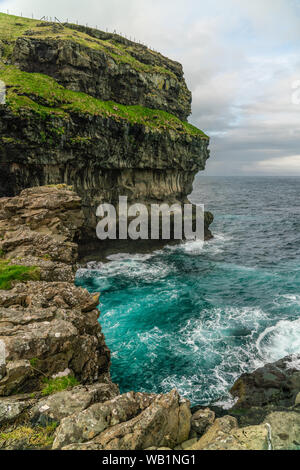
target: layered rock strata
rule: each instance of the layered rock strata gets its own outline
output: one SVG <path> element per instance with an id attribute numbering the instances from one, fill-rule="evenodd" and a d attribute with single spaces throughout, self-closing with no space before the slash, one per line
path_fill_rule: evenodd
<path id="1" fill-rule="evenodd" d="M 73 25 L 60 25 L 14 18 L 1 14 L 0 19 L 4 27 L 9 21 L 9 27 L 0 32 L 0 49 L 2 57 L 0 64 L 0 77 L 7 89 L 6 104 L 0 106 L 0 196 L 14 196 L 25 188 L 60 183 L 71 185 L 82 198 L 85 221 L 85 239 L 95 238 L 96 210 L 100 203 L 117 204 L 119 196 L 127 196 L 129 203 L 185 203 L 191 191 L 195 174 L 204 168 L 209 155 L 209 139 L 203 132 L 186 122 L 191 110 L 191 95 L 186 86 L 181 65 L 143 46 L 115 35 Z M 213 220 L 211 214 L 206 214 L 206 238 L 210 237 L 209 226 Z"/>

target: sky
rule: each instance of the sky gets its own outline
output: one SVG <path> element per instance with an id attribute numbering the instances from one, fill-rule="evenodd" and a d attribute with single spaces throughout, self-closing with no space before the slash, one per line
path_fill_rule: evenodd
<path id="1" fill-rule="evenodd" d="M 183 64 L 186 81 L 193 94 L 192 115 L 188 120 L 211 136 L 211 157 L 207 164 L 206 174 L 211 175 L 259 175 L 300 176 L 300 0 L 97 0 L 0 0 L 0 11 L 18 15 L 22 12 L 24 16 L 39 18 L 43 16 L 56 17 L 63 21 L 77 22 L 109 31 L 117 31 L 137 39 L 175 60 Z"/>

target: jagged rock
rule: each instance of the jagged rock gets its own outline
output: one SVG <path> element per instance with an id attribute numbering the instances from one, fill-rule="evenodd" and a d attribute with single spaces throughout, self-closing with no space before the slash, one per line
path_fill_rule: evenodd
<path id="1" fill-rule="evenodd" d="M 243 374 L 236 382 L 231 390 L 231 394 L 239 399 L 234 408 L 239 408 L 257 406 L 264 406 L 270 404 L 285 406 L 293 406 L 297 395 L 300 389 L 300 355 L 293 355 L 285 358 L 273 364 L 268 364 L 250 374 Z"/>
<path id="2" fill-rule="evenodd" d="M 29 409 L 35 403 L 35 399 L 25 399 L 26 397 L 12 397 L 8 398 L 0 398 L 0 428 L 10 423 L 14 423 L 24 412 L 24 411 Z"/>
<path id="3" fill-rule="evenodd" d="M 42 187 L 23 190 L 20 195 L 14 198 L 0 198 L 0 248 L 4 259 L 13 259 L 12 263 L 20 263 L 20 258 L 25 258 L 28 266 L 39 266 L 41 270 L 41 278 L 49 281 L 54 280 L 55 272 L 66 270 L 65 279 L 71 278 L 72 269 L 78 257 L 76 240 L 79 236 L 84 221 L 80 198 L 68 188 L 62 185 L 58 187 Z M 48 279 L 51 273 L 53 279 Z"/>
<path id="4" fill-rule="evenodd" d="M 101 374 L 108 372 L 109 360 L 109 352 L 106 346 L 98 320 L 99 311 L 95 308 L 99 301 L 99 294 L 91 295 L 85 290 L 66 283 L 57 283 L 29 282 L 25 285 L 20 284 L 4 296 L 0 303 L 17 302 L 17 305 L 6 308 L 0 308 L 0 339 L 5 346 L 6 356 L 6 374 L 0 381 L 0 395 L 9 395 L 13 393 L 28 392 L 38 389 L 38 385 L 43 373 L 50 377 L 68 368 L 82 383 L 91 383 L 97 381 Z M 37 363 L 34 367 L 30 366 L 32 358 Z"/>
<path id="5" fill-rule="evenodd" d="M 38 281 L 17 284 L 9 291 L 0 290 L 0 396 L 34 391 L 40 389 L 40 382 L 43 375 L 50 377 L 68 369 L 82 383 L 93 383 L 109 370 L 110 355 L 98 322 L 99 314 L 97 307 L 99 303 L 99 293 L 89 294 L 85 289 L 77 288 L 73 285 L 77 253 L 77 245 L 75 241 L 78 237 L 83 224 L 83 216 L 78 196 L 63 185 L 56 187 L 35 188 L 24 190 L 18 197 L 0 199 L 0 247 L 2 255 L 12 264 L 19 264 L 25 266 L 36 266 L 40 269 L 41 279 L 47 277 L 47 282 Z M 68 282 L 55 282 L 64 271 Z M 42 255 L 50 260 L 41 259 Z"/>
<path id="6" fill-rule="evenodd" d="M 238 427 L 238 424 L 236 419 L 230 416 L 224 416 L 224 417 L 216 419 L 214 423 L 197 443 L 192 446 L 191 445 L 191 449 L 196 450 L 202 450 L 217 440 L 222 439 L 227 435 L 234 429 Z"/>
<path id="7" fill-rule="evenodd" d="M 194 431 L 199 435 L 203 435 L 212 424 L 214 423 L 215 419 L 215 413 L 208 408 L 206 409 L 197 411 L 197 412 L 193 414 L 191 422 L 191 427 L 192 431 Z"/>
<path id="8" fill-rule="evenodd" d="M 108 379 L 107 378 L 107 383 L 97 383 L 93 385 L 76 387 L 69 391 L 63 391 L 42 399 L 37 402 L 31 409 L 29 414 L 31 422 L 37 425 L 45 426 L 52 421 L 59 422 L 64 418 L 84 410 L 96 403 L 100 403 L 105 402 L 115 397 L 119 394 L 119 388 Z M 0 404 L 0 411 L 1 409 L 1 402 Z"/>
<path id="9" fill-rule="evenodd" d="M 300 412 L 287 412 L 276 412 L 269 414 L 264 421 L 270 425 L 270 430 L 271 438 L 272 450 L 300 450 Z"/>
<path id="10" fill-rule="evenodd" d="M 56 433 L 53 449 L 58 449 L 73 443 L 82 443 L 92 439 L 101 433 L 106 429 L 110 427 L 125 421 L 137 415 L 143 410 L 148 407 L 155 398 L 155 395 L 150 395 L 131 392 L 117 397 L 102 404 L 94 404 L 87 409 L 63 420 Z"/>
<path id="11" fill-rule="evenodd" d="M 199 441 L 187 450 L 266 450 L 268 449 L 268 427 L 265 425 L 247 427 L 239 429 L 237 423 L 236 419 L 230 416 L 226 416 L 218 419 L 214 423 Z"/>
<path id="12" fill-rule="evenodd" d="M 173 391 L 166 395 L 156 396 L 149 396 L 142 394 L 128 394 L 99 406 L 95 405 L 84 412 L 80 413 L 78 417 L 74 416 L 70 419 L 63 420 L 57 431 L 53 447 L 67 449 L 77 448 L 82 449 L 129 450 L 140 450 L 152 447 L 169 447 L 173 448 L 178 444 L 187 440 L 190 430 L 190 413 L 189 402 L 181 400 L 177 392 Z M 116 407 L 117 403 L 121 403 L 121 408 Z M 128 415 L 124 414 L 128 408 Z"/>
<path id="13" fill-rule="evenodd" d="M 38 187 L 27 189 L 22 191 L 19 196 L 12 198 L 4 198 L 0 199 L 0 211 L 1 229 L 4 228 L 9 231 L 13 230 L 18 226 L 24 225 L 34 231 L 52 236 L 58 241 L 69 241 L 73 242 L 80 230 L 83 224 L 83 216 L 81 210 L 81 201 L 77 194 L 65 185 L 57 185 L 53 186 Z"/>

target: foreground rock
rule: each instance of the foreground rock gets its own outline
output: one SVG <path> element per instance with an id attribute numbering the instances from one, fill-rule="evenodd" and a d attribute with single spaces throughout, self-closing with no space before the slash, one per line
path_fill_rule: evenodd
<path id="1" fill-rule="evenodd" d="M 159 448 L 164 447 L 173 448 L 177 445 L 187 440 L 190 432 L 190 421 L 191 415 L 189 402 L 181 399 L 175 390 L 166 395 L 158 396 L 148 396 L 144 394 L 128 394 L 117 398 L 100 406 L 96 405 L 78 415 L 63 420 L 56 433 L 53 448 L 91 450 L 143 450 L 154 446 Z M 69 441 L 75 444 L 66 446 Z M 77 445 L 83 441 L 88 441 L 83 444 Z"/>
<path id="2" fill-rule="evenodd" d="M 206 409 L 197 411 L 197 412 L 193 414 L 191 422 L 191 427 L 193 432 L 194 431 L 197 435 L 201 436 L 202 435 L 211 427 L 215 420 L 215 413 L 211 410 L 208 408 Z"/>
<path id="3" fill-rule="evenodd" d="M 239 429 L 238 424 L 236 419 L 230 416 L 225 416 L 225 417 L 217 419 L 207 432 L 197 443 L 192 446 L 189 450 L 268 450 L 268 429 L 266 425 L 262 426 L 255 426 Z"/>
<path id="4" fill-rule="evenodd" d="M 300 389 L 300 355 L 294 355 L 285 358 L 273 364 L 268 364 L 252 373 L 242 375 L 236 382 L 231 390 L 231 394 L 239 399 L 234 407 L 239 408 L 247 408 L 255 406 L 262 407 L 269 404 L 285 406 L 291 406 L 295 404 L 295 401 Z"/>
<path id="5" fill-rule="evenodd" d="M 273 450 L 300 450 L 300 413 L 295 411 L 291 411 L 287 412 L 275 412 L 270 414 L 266 417 L 265 422 L 268 425 L 270 433 L 270 445 Z"/>

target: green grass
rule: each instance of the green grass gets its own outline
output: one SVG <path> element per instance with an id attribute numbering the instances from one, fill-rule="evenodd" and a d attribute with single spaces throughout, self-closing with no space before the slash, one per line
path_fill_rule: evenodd
<path id="1" fill-rule="evenodd" d="M 54 433 L 58 425 L 57 421 L 52 423 L 45 427 L 37 427 L 33 428 L 25 426 L 21 426 L 11 431 L 5 432 L 0 432 L 0 443 L 8 443 L 16 441 L 21 441 L 26 443 L 26 447 L 30 448 L 33 447 L 42 448 L 51 447 L 53 443 L 54 437 Z"/>
<path id="2" fill-rule="evenodd" d="M 41 28 L 41 21 L 0 13 L 0 40 L 5 40 L 3 57 L 9 59 L 12 55 L 14 44 L 18 38 L 24 36 L 25 32 L 27 37 L 49 38 L 75 42 L 91 49 L 102 51 L 113 59 L 116 63 L 126 63 L 138 71 L 148 73 L 152 73 L 156 72 L 171 77 L 176 78 L 175 74 L 171 71 L 162 67 L 143 63 L 130 54 L 130 48 L 112 40 L 103 40 L 91 37 L 86 33 L 74 30 L 66 26 L 53 30 L 53 25 L 45 25 Z M 156 55 L 153 51 L 149 51 L 153 54 Z"/>
<path id="3" fill-rule="evenodd" d="M 39 21 L 6 14 L 0 13 L 0 40 L 2 40 L 4 49 L 3 54 L 4 58 L 10 57 L 13 51 L 14 44 L 17 39 L 24 34 L 27 30 L 36 25 Z"/>
<path id="4" fill-rule="evenodd" d="M 40 117 L 45 118 L 52 114 L 68 117 L 70 113 L 88 114 L 96 116 L 111 117 L 117 120 L 124 120 L 134 124 L 141 124 L 153 129 L 172 130 L 178 133 L 186 134 L 196 136 L 203 138 L 208 138 L 202 131 L 187 122 L 184 122 L 175 116 L 164 111 L 159 110 L 155 110 L 141 106 L 126 106 L 110 101 L 102 101 L 81 92 L 76 92 L 69 90 L 58 84 L 55 80 L 48 76 L 41 74 L 23 72 L 13 66 L 3 66 L 0 70 L 0 79 L 4 81 L 7 86 L 7 104 L 17 115 L 21 109 L 28 109 L 37 113 Z M 63 129 L 59 129 L 61 135 L 64 131 Z"/>
<path id="5" fill-rule="evenodd" d="M 68 376 L 64 377 L 61 377 L 53 379 L 48 379 L 46 378 L 42 380 L 45 385 L 41 392 L 43 396 L 46 396 L 51 395 L 58 392 L 73 388 L 79 384 L 78 380 L 73 376 Z"/>
<path id="6" fill-rule="evenodd" d="M 38 358 L 33 358 L 29 361 L 31 366 L 32 367 L 34 368 L 37 367 L 39 360 Z"/>
<path id="7" fill-rule="evenodd" d="M 40 280 L 40 273 L 39 268 L 35 267 L 28 267 L 20 265 L 10 265 L 9 261 L 5 261 L 1 260 L 0 263 L 0 290 L 8 290 L 12 288 L 12 283 L 16 281 L 23 282 L 31 280 Z"/>

